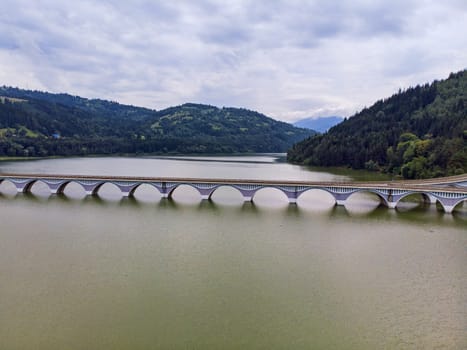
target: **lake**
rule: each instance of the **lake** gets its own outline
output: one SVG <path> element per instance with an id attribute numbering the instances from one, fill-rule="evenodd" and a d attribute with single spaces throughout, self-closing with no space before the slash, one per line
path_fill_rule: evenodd
<path id="1" fill-rule="evenodd" d="M 310 191 L 300 197 L 297 205 L 289 205 L 286 196 L 273 189 L 260 190 L 252 202 L 244 202 L 239 192 L 230 188 L 222 188 L 215 192 L 211 201 L 203 201 L 193 188 L 182 186 L 175 191 L 172 199 L 162 199 L 154 188 L 142 185 L 132 198 L 123 198 L 114 185 L 104 185 L 97 197 L 86 197 L 79 185 L 71 183 L 63 196 L 50 196 L 44 184 L 35 184 L 31 194 L 16 194 L 12 184 L 4 183 L 0 187 L 0 349 L 450 349 L 467 349 L 467 209 L 465 204 L 452 214 L 445 214 L 435 206 L 419 203 L 417 198 L 399 204 L 395 211 L 380 206 L 377 198 L 363 194 L 352 195 L 345 207 L 336 207 L 330 195 L 321 191 Z M 123 157 L 51 159 L 0 163 L 0 172 L 146 176 L 179 176 L 190 177 L 320 181 L 368 179 L 375 175 L 363 172 L 325 171 L 286 164 L 277 154 L 228 157 Z"/>

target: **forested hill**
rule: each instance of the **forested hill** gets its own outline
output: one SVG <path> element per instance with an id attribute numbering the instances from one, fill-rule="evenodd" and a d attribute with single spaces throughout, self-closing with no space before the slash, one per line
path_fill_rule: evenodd
<path id="1" fill-rule="evenodd" d="M 467 70 L 450 74 L 448 79 L 410 88 L 378 102 L 332 128 L 326 134 L 309 138 L 293 146 L 288 153 L 289 162 L 319 166 L 346 166 L 358 169 L 380 170 L 407 178 L 424 178 L 464 173 L 467 172 Z"/>
<path id="2" fill-rule="evenodd" d="M 37 156 L 136 153 L 222 153 L 245 152 L 284 152 L 294 143 L 307 137 L 314 133 L 267 117 L 259 113 L 243 109 L 231 108 L 220 108 L 203 105 L 188 104 L 159 111 L 96 99 L 92 100 L 66 94 L 56 94 L 5 87 L 0 87 L 0 156 Z"/>
<path id="3" fill-rule="evenodd" d="M 295 127 L 290 124 L 274 120 L 254 111 L 240 108 L 222 108 L 206 105 L 188 103 L 183 105 L 159 111 L 144 121 L 143 128 L 146 132 L 145 136 L 154 139 L 167 139 L 166 147 L 171 148 L 174 141 L 184 143 L 188 140 L 195 141 L 187 143 L 183 152 L 207 152 L 214 153 L 249 152 L 284 152 L 294 143 L 304 139 L 317 132 Z"/>
<path id="4" fill-rule="evenodd" d="M 60 105 L 73 108 L 90 114 L 98 118 L 107 118 L 113 121 L 121 119 L 140 120 L 153 114 L 154 110 L 146 108 L 121 104 L 116 102 L 99 99 L 89 99 L 64 93 L 60 93 L 56 94 L 47 92 L 26 90 L 4 86 L 0 88 L 0 96 L 4 96 L 31 101 L 42 101 L 56 105 Z"/>

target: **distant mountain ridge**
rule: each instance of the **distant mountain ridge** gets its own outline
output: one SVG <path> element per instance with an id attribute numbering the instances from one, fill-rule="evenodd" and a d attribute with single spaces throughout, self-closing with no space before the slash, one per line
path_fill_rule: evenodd
<path id="1" fill-rule="evenodd" d="M 158 111 L 140 107 L 130 106 L 98 99 L 88 99 L 76 96 L 18 89 L 19 88 L 0 87 L 0 156 L 17 156 L 83 155 L 90 154 L 141 153 L 231 153 L 254 152 L 285 152 L 292 144 L 313 134 L 314 132 L 272 119 L 260 113 L 240 108 L 222 108 L 198 104 L 186 104 Z"/>
<path id="2" fill-rule="evenodd" d="M 324 116 L 326 117 L 310 118 L 312 117 L 302 119 L 297 121 L 292 124 L 295 126 L 314 130 L 320 133 L 323 133 L 329 130 L 330 128 L 344 120 L 344 118 L 339 116 Z"/>
<path id="3" fill-rule="evenodd" d="M 305 140 L 294 145 L 288 152 L 288 161 L 295 163 L 322 166 L 344 166 L 358 169 L 379 170 L 408 178 L 424 178 L 467 173 L 467 69 L 457 73 L 453 73 L 446 79 L 401 91 L 388 98 L 379 101 L 330 129 L 328 133 Z"/>
<path id="4" fill-rule="evenodd" d="M 4 96 L 26 100 L 34 100 L 43 101 L 79 109 L 102 117 L 107 117 L 115 119 L 122 118 L 128 118 L 134 120 L 140 120 L 154 112 L 154 110 L 142 107 L 138 107 L 130 105 L 121 104 L 116 102 L 99 99 L 90 99 L 72 95 L 65 93 L 52 93 L 40 91 L 27 90 L 11 87 L 2 86 L 0 89 L 0 96 Z"/>

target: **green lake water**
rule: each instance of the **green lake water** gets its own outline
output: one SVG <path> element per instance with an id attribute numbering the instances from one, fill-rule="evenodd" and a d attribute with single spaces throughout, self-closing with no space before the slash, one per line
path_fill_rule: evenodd
<path id="1" fill-rule="evenodd" d="M 451 214 L 445 214 L 434 205 L 404 202 L 395 210 L 379 207 L 377 199 L 368 194 L 354 194 L 344 207 L 335 207 L 330 195 L 320 191 L 307 192 L 295 205 L 289 205 L 284 195 L 272 189 L 260 191 L 251 203 L 244 203 L 241 195 L 234 189 L 222 188 L 215 192 L 212 201 L 201 201 L 196 191 L 186 186 L 177 189 L 172 200 L 162 199 L 155 189 L 143 185 L 133 198 L 122 198 L 116 187 L 105 184 L 98 197 L 86 197 L 79 185 L 71 184 L 62 196 L 49 196 L 46 186 L 38 182 L 31 194 L 16 194 L 12 184 L 3 183 L 0 189 L 0 349 L 378 349 L 467 349 L 467 208 L 465 204 Z M 348 180 L 358 175 L 351 173 L 333 174 L 278 162 L 273 154 L 247 157 L 105 158 L 82 158 L 0 163 L 0 172 L 241 178 L 305 180 Z"/>

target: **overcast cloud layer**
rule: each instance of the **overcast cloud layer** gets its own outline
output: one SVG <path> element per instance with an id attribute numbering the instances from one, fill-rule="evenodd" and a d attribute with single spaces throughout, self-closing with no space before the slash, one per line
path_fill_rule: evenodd
<path id="1" fill-rule="evenodd" d="M 187 102 L 205 103 L 214 105 L 243 107 L 259 111 L 277 119 L 291 121 L 310 116 L 337 115 L 349 116 L 378 99 L 389 96 L 399 89 L 447 77 L 449 73 L 467 68 L 467 0 L 368 0 L 206 1 L 172 1 L 118 0 L 112 1 L 2 0 L 0 14 L 0 84 L 57 92 L 65 92 L 91 98 L 101 98 L 158 109 Z"/>

